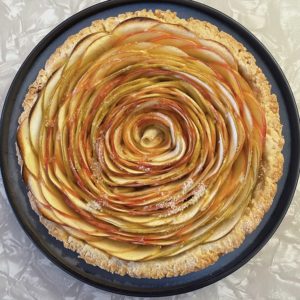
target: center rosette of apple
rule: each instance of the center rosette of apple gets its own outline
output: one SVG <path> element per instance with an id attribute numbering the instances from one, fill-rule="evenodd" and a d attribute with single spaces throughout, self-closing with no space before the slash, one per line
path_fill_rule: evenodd
<path id="1" fill-rule="evenodd" d="M 18 142 L 24 162 L 23 173 L 41 215 L 57 224 L 70 234 L 114 256 L 127 260 L 148 260 L 179 255 L 198 245 L 218 240 L 230 232 L 237 223 L 248 205 L 258 176 L 266 129 L 264 113 L 252 90 L 239 72 L 237 63 L 228 49 L 217 42 L 200 38 L 181 26 L 161 23 L 155 20 L 143 18 L 123 22 L 110 33 L 102 32 L 92 33 L 78 42 L 70 57 L 60 65 L 42 90 L 28 118 L 23 121 L 18 132 Z"/>
<path id="2" fill-rule="evenodd" d="M 167 137 L 165 137 L 165 133 L 164 132 L 159 126 L 153 125 L 151 127 L 151 125 L 142 131 L 142 136 L 140 136 L 140 143 L 143 148 L 154 148 L 162 144 L 162 142 L 167 140 Z"/>
<path id="3" fill-rule="evenodd" d="M 181 166 L 185 166 L 185 162 L 194 154 L 194 148 L 196 144 L 191 138 L 195 136 L 193 123 L 183 104 L 173 99 L 169 99 L 167 87 L 164 95 L 161 90 L 155 88 L 157 84 L 153 83 L 151 91 L 147 87 L 134 91 L 136 97 L 130 97 L 117 101 L 122 103 L 121 106 L 117 105 L 112 110 L 108 112 L 105 118 L 99 127 L 100 136 L 96 138 L 99 165 L 102 173 L 106 173 L 109 178 L 113 180 L 112 184 L 122 184 L 127 186 L 146 186 L 145 192 L 150 185 L 157 186 L 174 181 L 175 177 L 176 169 Z M 190 169 L 182 170 L 182 175 L 189 175 Z M 157 85 L 161 85 L 158 81 Z"/>

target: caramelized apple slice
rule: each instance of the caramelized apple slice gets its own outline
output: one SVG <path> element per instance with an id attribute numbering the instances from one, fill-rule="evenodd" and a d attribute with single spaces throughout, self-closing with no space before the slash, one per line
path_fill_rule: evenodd
<path id="1" fill-rule="evenodd" d="M 197 46 L 187 46 L 189 47 L 184 47 L 182 50 L 191 56 L 198 59 L 203 62 L 207 63 L 211 63 L 211 62 L 220 64 L 227 65 L 227 63 L 225 59 L 217 53 L 211 50 L 207 49 Z"/>
<path id="2" fill-rule="evenodd" d="M 29 116 L 29 128 L 30 140 L 35 151 L 38 152 L 39 150 L 39 138 L 40 128 L 45 124 L 42 124 L 43 114 L 43 103 L 41 99 L 43 98 L 43 92 L 40 97 L 35 104 Z"/>
<path id="3" fill-rule="evenodd" d="M 255 122 L 257 128 L 259 128 L 261 133 L 262 137 L 264 137 L 266 133 L 266 122 L 262 107 L 261 106 L 252 94 L 248 93 L 244 93 L 246 102 L 248 107 L 251 112 L 252 117 Z"/>
<path id="4" fill-rule="evenodd" d="M 50 206 L 43 205 L 41 202 L 36 202 L 36 205 L 40 214 L 47 219 L 59 225 L 62 225 L 61 222 L 55 215 L 51 209 Z"/>
<path id="5" fill-rule="evenodd" d="M 240 86 L 234 73 L 227 65 L 215 64 L 214 63 L 213 67 L 224 79 L 226 83 L 237 96 L 241 99 L 243 98 L 242 92 Z M 239 99 L 237 99 L 235 100 L 239 101 Z"/>
<path id="6" fill-rule="evenodd" d="M 102 32 L 98 33 L 91 34 L 87 36 L 83 39 L 78 42 L 75 48 L 74 48 L 68 61 L 65 65 L 64 67 L 64 71 L 67 71 L 72 65 L 77 64 L 78 64 L 78 60 L 80 61 L 82 57 L 82 56 L 87 54 L 88 48 L 94 42 L 106 36 L 106 33 Z M 86 60 L 86 55 L 85 57 Z"/>
<path id="7" fill-rule="evenodd" d="M 183 26 L 182 25 L 174 24 L 162 23 L 160 23 L 152 27 L 155 30 L 161 31 L 167 33 L 171 35 L 176 36 L 183 38 L 187 40 L 197 41 L 198 39 L 198 37 L 193 33 Z"/>
<path id="8" fill-rule="evenodd" d="M 164 32 L 157 31 L 153 30 L 147 30 L 149 31 L 144 31 L 133 34 L 132 34 L 125 36 L 123 40 L 122 39 L 122 44 L 125 43 L 136 43 L 147 42 L 151 42 L 154 40 L 161 38 L 164 33 Z"/>
<path id="9" fill-rule="evenodd" d="M 88 241 L 99 241 L 99 237 L 91 236 L 91 235 L 84 232 L 85 231 L 80 230 L 64 225 L 61 227 L 68 233 L 72 236 L 81 240 Z M 100 239 L 102 239 L 101 237 Z"/>
<path id="10" fill-rule="evenodd" d="M 71 217 L 78 218 L 78 215 L 73 212 L 64 202 L 63 200 L 63 196 L 57 192 L 58 191 L 48 189 L 42 182 L 40 185 L 43 195 L 50 206 L 59 211 Z"/>
<path id="11" fill-rule="evenodd" d="M 164 55 L 169 55 L 174 56 L 172 55 L 179 57 L 187 57 L 187 54 L 183 51 L 178 48 L 172 46 L 166 45 L 164 46 L 156 47 L 152 49 L 151 53 L 155 55 L 155 54 Z"/>

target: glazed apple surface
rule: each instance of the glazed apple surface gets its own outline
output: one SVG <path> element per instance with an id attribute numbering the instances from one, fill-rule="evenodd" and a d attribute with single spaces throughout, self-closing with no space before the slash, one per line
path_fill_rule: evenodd
<path id="1" fill-rule="evenodd" d="M 24 162 L 23 177 L 34 197 L 39 214 L 59 225 L 71 235 L 120 259 L 132 261 L 143 261 L 168 258 L 182 253 L 198 245 L 218 240 L 225 236 L 234 228 L 248 205 L 259 175 L 266 133 L 266 124 L 264 112 L 254 93 L 239 71 L 234 57 L 226 47 L 216 41 L 200 38 L 182 26 L 164 23 L 148 18 L 133 18 L 119 24 L 111 33 L 92 33 L 79 41 L 64 65 L 57 69 L 40 92 L 38 98 L 28 116 L 20 125 L 18 132 L 18 145 Z"/>

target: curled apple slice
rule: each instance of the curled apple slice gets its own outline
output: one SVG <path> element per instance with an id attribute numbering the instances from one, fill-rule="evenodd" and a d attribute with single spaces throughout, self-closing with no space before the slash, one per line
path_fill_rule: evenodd
<path id="1" fill-rule="evenodd" d="M 225 46 L 218 42 L 212 40 L 204 39 L 199 39 L 201 45 L 208 49 L 212 50 L 213 51 L 218 54 L 225 59 L 229 66 L 236 70 L 237 70 L 237 64 L 233 56 L 229 50 Z"/>
<path id="2" fill-rule="evenodd" d="M 152 28 L 157 24 L 160 23 L 154 19 L 142 17 L 144 18 L 135 17 L 137 18 L 132 18 L 125 21 L 124 21 L 114 28 L 113 33 L 115 35 L 121 37 L 131 35 L 133 35 L 140 32 L 146 31 Z"/>
<path id="3" fill-rule="evenodd" d="M 160 23 L 152 27 L 155 30 L 161 31 L 167 33 L 171 35 L 177 36 L 183 38 L 187 40 L 194 40 L 196 41 L 198 39 L 196 35 L 192 32 L 188 30 L 188 29 L 181 25 L 164 23 Z"/>

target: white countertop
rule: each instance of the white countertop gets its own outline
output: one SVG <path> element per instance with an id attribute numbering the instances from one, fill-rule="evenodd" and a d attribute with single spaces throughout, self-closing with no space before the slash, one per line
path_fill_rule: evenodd
<path id="1" fill-rule="evenodd" d="M 28 238 L 18 223 L 7 200 L 4 190 L 2 180 L 0 176 L 0 299 L 32 299 L 53 300 L 66 299 L 70 300 L 81 299 L 132 299 L 132 297 L 121 296 L 105 292 L 89 286 L 75 279 L 61 270 L 49 261 L 33 244 Z M 300 185 L 298 184 L 297 190 L 289 210 L 278 230 L 267 244 L 250 262 L 228 277 L 206 288 L 188 294 L 170 297 L 170 299 L 277 299 L 300 299 Z M 36 44 L 53 28 L 63 20 L 86 7 L 102 1 L 72 0 L 0 0 L 0 111 L 1 111 L 5 96 L 15 74 L 23 61 Z M 284 72 L 290 84 L 300 108 L 300 0 L 294 0 L 207 0 L 202 2 L 218 9 L 241 23 L 259 38 L 277 60 Z"/>

